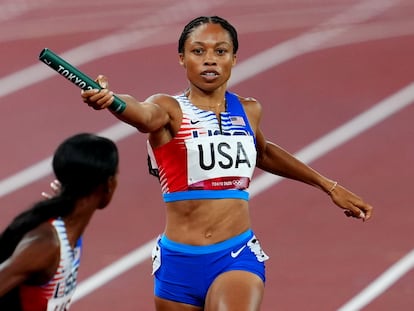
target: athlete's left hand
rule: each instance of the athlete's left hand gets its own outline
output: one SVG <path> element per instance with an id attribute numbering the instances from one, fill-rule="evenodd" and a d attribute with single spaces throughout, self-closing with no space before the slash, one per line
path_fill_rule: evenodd
<path id="1" fill-rule="evenodd" d="M 364 221 L 368 221 L 372 216 L 373 211 L 373 207 L 369 204 L 363 201 L 362 198 L 353 193 L 344 187 L 338 184 L 333 191 L 329 194 L 332 200 L 336 205 L 345 210 L 344 213 L 346 216 L 361 219 Z"/>

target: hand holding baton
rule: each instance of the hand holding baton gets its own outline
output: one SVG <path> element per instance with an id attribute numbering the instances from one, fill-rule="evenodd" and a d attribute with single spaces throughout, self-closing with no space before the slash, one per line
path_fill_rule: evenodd
<path id="1" fill-rule="evenodd" d="M 39 56 L 39 60 L 43 61 L 47 65 L 71 82 L 76 85 L 83 90 L 102 89 L 98 83 L 76 68 L 60 57 L 49 49 L 46 48 L 42 50 Z M 126 104 L 123 100 L 116 96 L 114 96 L 114 101 L 108 108 L 112 111 L 117 113 L 121 113 L 126 109 Z"/>

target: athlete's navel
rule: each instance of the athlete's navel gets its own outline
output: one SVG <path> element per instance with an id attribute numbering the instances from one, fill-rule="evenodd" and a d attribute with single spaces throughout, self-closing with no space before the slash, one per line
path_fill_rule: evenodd
<path id="1" fill-rule="evenodd" d="M 213 232 L 209 231 L 205 233 L 205 238 L 209 239 L 210 238 L 212 237 L 212 233 Z"/>

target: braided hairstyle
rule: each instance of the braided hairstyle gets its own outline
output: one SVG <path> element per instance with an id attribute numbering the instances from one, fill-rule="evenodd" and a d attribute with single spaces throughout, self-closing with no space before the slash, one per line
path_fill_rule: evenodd
<path id="1" fill-rule="evenodd" d="M 211 23 L 216 24 L 220 24 L 229 34 L 231 38 L 233 45 L 233 53 L 236 54 L 238 50 L 238 36 L 235 27 L 230 24 L 227 20 L 218 16 L 201 16 L 194 19 L 187 24 L 184 28 L 179 39 L 178 44 L 178 52 L 183 54 L 185 42 L 192 31 L 193 31 L 199 26 L 205 24 Z"/>
<path id="2" fill-rule="evenodd" d="M 56 179 L 60 181 L 61 185 L 61 192 L 53 198 L 40 201 L 36 203 L 29 209 L 23 212 L 16 217 L 0 235 L 0 263 L 4 261 L 11 256 L 18 244 L 25 234 L 52 218 L 63 217 L 69 214 L 73 211 L 77 200 L 90 194 L 99 186 L 106 183 L 109 178 L 116 175 L 118 168 L 119 157 L 117 147 L 114 142 L 106 138 L 87 133 L 82 133 L 70 137 L 61 143 L 55 151 L 52 164 Z M 8 294 L 0 299 L 0 309 L 3 310 L 2 305 L 10 307 L 12 299 L 16 304 L 16 296 L 17 287 Z M 6 310 L 20 310 L 18 308 Z"/>

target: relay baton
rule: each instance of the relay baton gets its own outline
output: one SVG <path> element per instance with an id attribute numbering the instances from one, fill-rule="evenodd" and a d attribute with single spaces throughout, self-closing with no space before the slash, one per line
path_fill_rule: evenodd
<path id="1" fill-rule="evenodd" d="M 78 69 L 73 66 L 56 54 L 49 49 L 46 48 L 42 50 L 39 56 L 39 60 L 43 61 L 43 62 L 65 78 L 83 90 L 97 89 L 101 89 L 100 85 L 95 81 L 82 72 Z M 114 96 L 114 101 L 109 107 L 110 110 L 117 113 L 121 113 L 126 109 L 126 104 L 123 100 L 116 96 Z"/>

